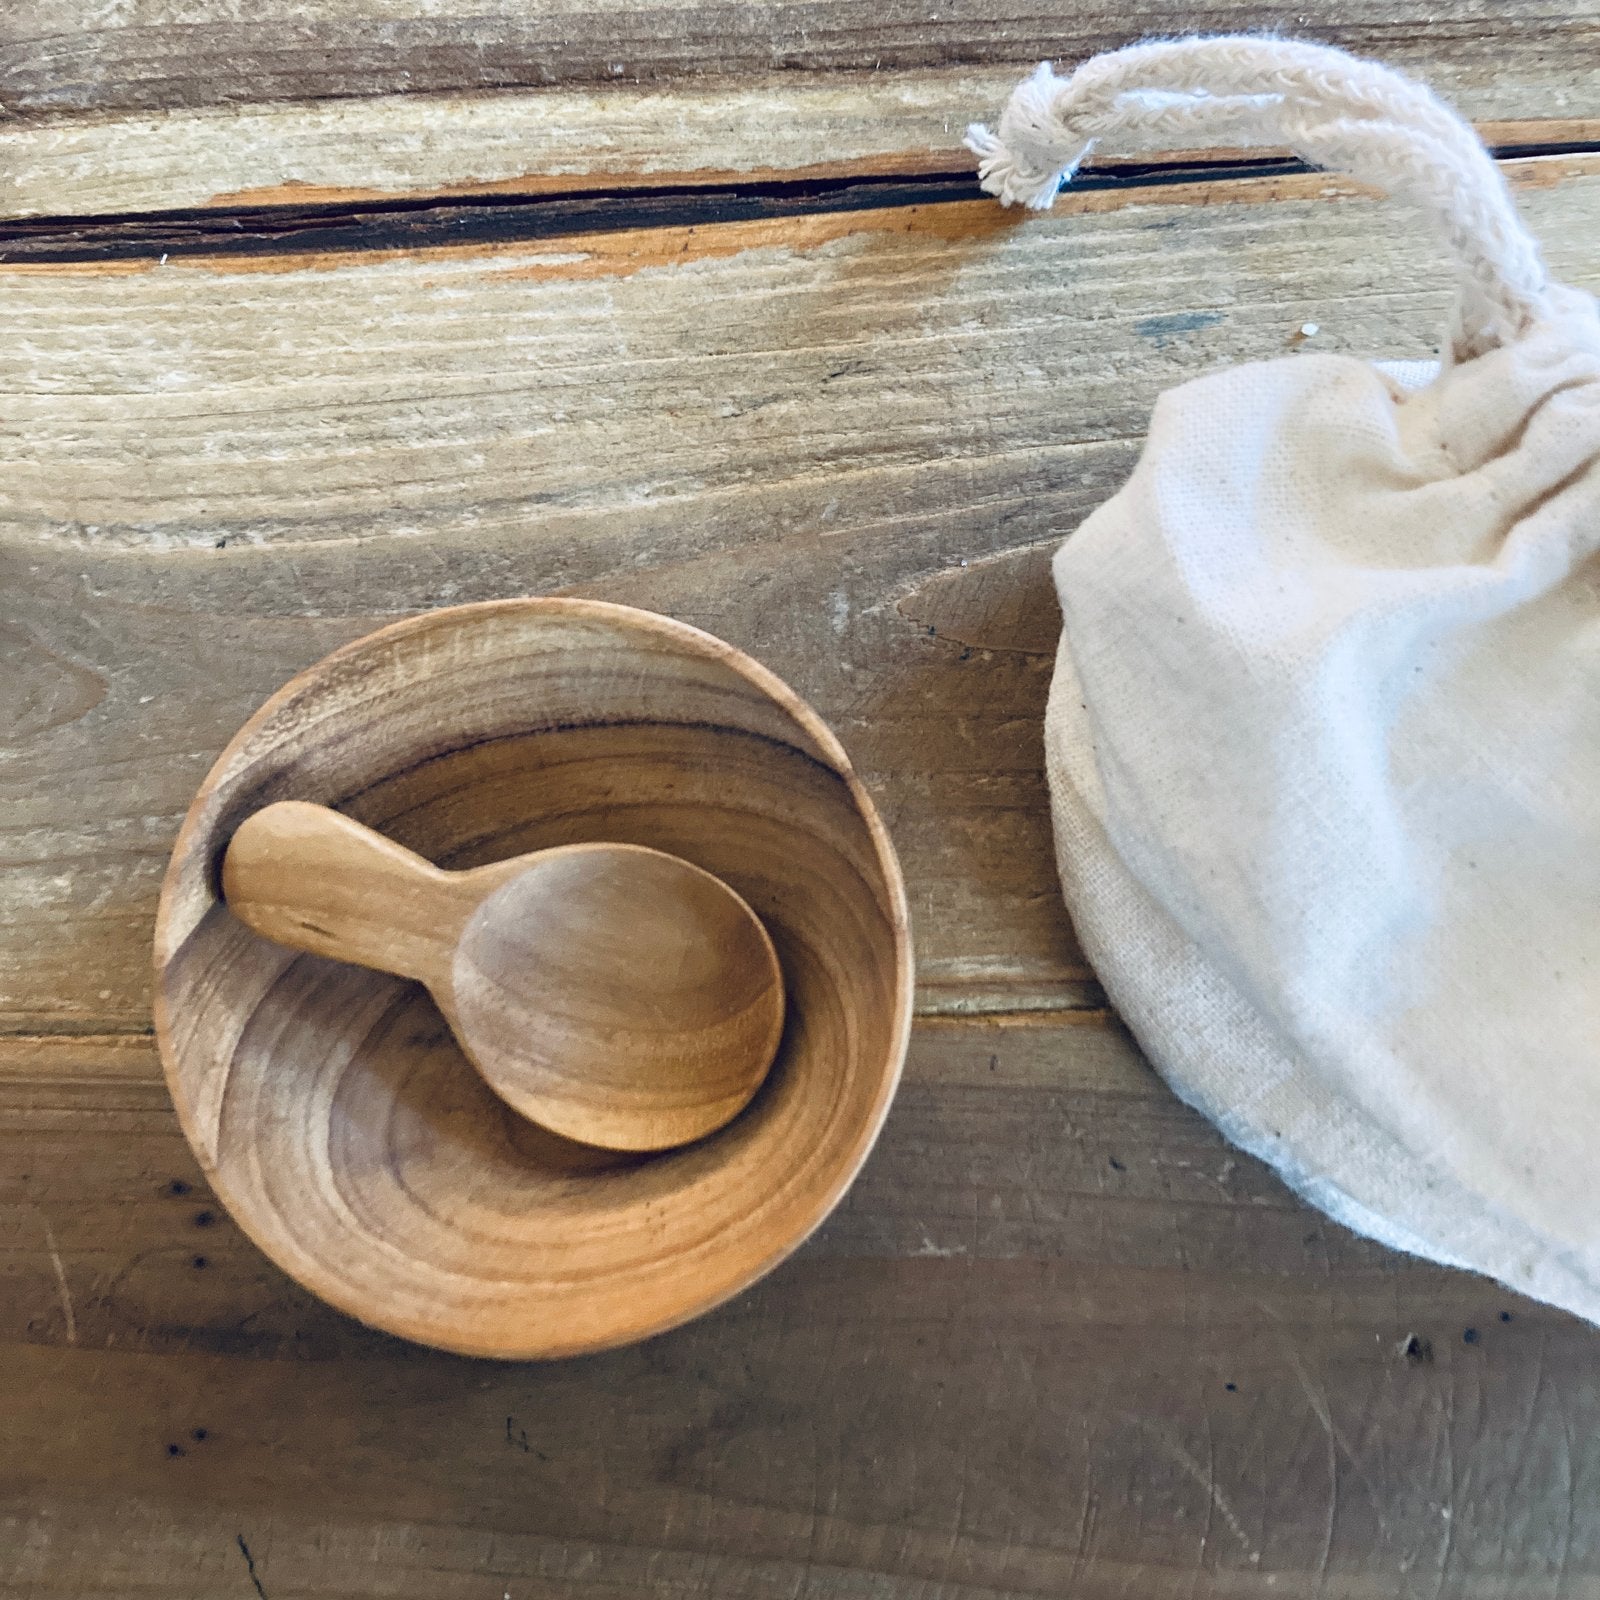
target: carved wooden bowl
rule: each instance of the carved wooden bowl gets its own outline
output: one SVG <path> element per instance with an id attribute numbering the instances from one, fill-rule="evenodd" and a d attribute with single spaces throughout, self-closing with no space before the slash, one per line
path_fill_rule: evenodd
<path id="1" fill-rule="evenodd" d="M 912 966 L 902 882 L 890 840 L 835 737 L 802 701 L 749 657 L 697 630 L 632 608 L 578 600 L 526 599 L 451 608 L 395 624 L 338 651 L 290 682 L 251 718 L 209 773 L 182 827 L 162 893 L 156 937 L 156 1024 L 165 1071 L 184 1129 L 220 1199 L 261 1249 L 307 1288 L 366 1323 L 433 1346 L 505 1358 L 552 1357 L 614 1346 L 678 1324 L 735 1294 L 795 1249 L 839 1200 L 873 1144 L 899 1077 L 909 1026 Z M 657 846 L 718 874 L 751 903 L 772 934 L 785 974 L 790 1010 L 781 1053 L 756 1100 L 725 1129 L 689 1147 L 646 1158 L 591 1157 L 520 1120 L 479 1081 L 422 990 L 396 979 L 288 951 L 250 934 L 219 901 L 218 864 L 234 827 L 256 807 L 288 797 L 331 804 L 446 867 L 467 867 L 551 845 L 598 839 Z"/>

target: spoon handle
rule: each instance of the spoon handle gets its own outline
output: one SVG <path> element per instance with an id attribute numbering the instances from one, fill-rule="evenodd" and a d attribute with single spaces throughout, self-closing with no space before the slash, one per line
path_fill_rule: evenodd
<path id="1" fill-rule="evenodd" d="M 423 981 L 447 969 L 465 913 L 461 875 L 443 871 L 394 841 L 325 806 L 286 800 L 268 806 L 246 818 L 229 842 L 222 869 L 223 894 L 232 912 L 257 933 L 292 948 Z"/>

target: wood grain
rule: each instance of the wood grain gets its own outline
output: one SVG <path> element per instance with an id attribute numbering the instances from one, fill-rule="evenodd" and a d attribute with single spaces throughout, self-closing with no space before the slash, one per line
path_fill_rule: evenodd
<path id="1" fill-rule="evenodd" d="M 71 1600 L 317 1597 L 985 1600 L 1053 1594 L 1081 1600 L 1591 1600 L 1600 1595 L 1600 1348 L 1593 1331 L 1474 1279 L 1396 1257 L 1318 1218 L 1173 1100 L 1102 1011 L 1055 888 L 1038 739 L 1057 621 L 1045 569 L 1052 546 L 1127 473 L 1157 391 L 1215 364 L 1309 347 L 1426 355 L 1444 314 L 1438 263 L 1398 214 L 1318 175 L 1132 166 L 1027 225 L 939 189 L 961 122 L 993 110 L 1018 68 L 1156 31 L 1265 25 L 1340 41 L 1420 70 L 1504 143 L 1594 142 L 1597 14 L 1585 0 L 1264 6 L 765 4 L 300 0 L 21 0 L 0 15 L 0 288 L 8 315 L 0 362 L 0 1400 L 0 1595 Z M 749 647 L 819 706 L 869 777 L 908 869 L 925 1009 L 886 1135 L 846 1203 L 796 1259 L 712 1317 L 634 1349 L 551 1367 L 476 1363 L 395 1343 L 312 1300 L 247 1243 L 206 1187 L 177 1128 L 148 1037 L 147 949 L 160 870 L 192 791 L 231 732 L 291 673 L 384 620 L 451 601 L 555 590 L 657 606 Z M 1560 274 L 1594 287 L 1600 180 L 1582 155 L 1512 165 Z"/>
<path id="2" fill-rule="evenodd" d="M 671 612 L 752 651 L 820 709 L 875 789 L 907 869 L 925 1008 L 964 1012 L 1094 1003 L 1059 903 L 1043 795 L 1040 729 L 1055 625 L 1044 556 L 1127 473 L 1157 391 L 1222 361 L 1269 357 L 1303 345 L 1397 356 L 1426 356 L 1445 315 L 1446 289 L 1433 253 L 1395 211 L 1308 177 L 1089 196 L 1082 209 L 1024 223 L 980 202 L 365 257 L 268 258 L 107 272 L 89 265 L 0 271 L 13 337 L 0 347 L 0 534 L 7 670 L 31 687 L 2 710 L 11 719 L 0 782 L 8 923 L 0 935 L 0 1014 L 12 1029 L 142 1027 L 148 1014 L 146 956 L 155 887 L 180 816 L 214 755 L 259 701 L 311 660 L 389 617 L 454 601 L 539 592 L 585 593 Z M 1560 275 L 1593 286 L 1600 181 L 1574 156 L 1516 164 L 1525 207 Z"/>
<path id="3" fill-rule="evenodd" d="M 971 174 L 972 161 L 959 143 L 967 122 L 995 116 L 1028 60 L 1021 55 L 991 67 L 868 72 L 787 73 L 665 85 L 431 96 L 425 106 L 403 96 L 0 121 L 0 217 L 119 215 L 199 208 L 284 208 L 459 196 L 528 195 L 857 179 L 910 174 Z M 1538 94 L 1508 72 L 1456 78 L 1435 74 L 1492 145 L 1519 146 L 1600 141 L 1600 101 L 1584 82 L 1584 59 L 1577 56 L 1546 62 Z M 1113 151 L 1095 170 L 1121 169 Z"/>
<path id="4" fill-rule="evenodd" d="M 1035 0 L 947 0 L 934 11 L 912 0 L 887 0 L 867 8 L 847 0 L 557 0 L 532 8 L 507 0 L 422 5 L 399 0 L 259 0 L 246 11 L 223 0 L 143 0 L 135 7 L 64 0 L 13 0 L 0 18 L 0 103 L 16 114 L 147 109 L 581 83 L 652 82 L 777 71 L 881 71 L 989 63 L 1025 67 L 1046 55 L 1074 60 L 1147 34 L 1271 28 L 1334 42 L 1424 70 L 1450 91 L 1498 80 L 1502 93 L 1522 101 L 1513 115 L 1555 114 L 1559 87 L 1578 85 L 1597 48 L 1600 21 L 1586 0 L 1504 0 L 1490 8 L 1471 0 L 1357 0 L 1289 6 L 1252 0 L 1214 0 L 1202 7 L 1160 0 L 1119 7 L 1100 0 L 1042 4 Z"/>
<path id="5" fill-rule="evenodd" d="M 166 1105 L 151 1047 L 60 1041 L 0 1049 L 0 1418 L 0 1592 L 38 1596 L 250 1594 L 250 1566 L 268 1597 L 407 1596 L 793 1595 L 1165 1597 L 1299 1595 L 1571 1600 L 1600 1590 L 1600 1342 L 1576 1323 L 1473 1279 L 1392 1255 L 1311 1214 L 1161 1089 L 1114 1025 L 1088 1014 L 1051 1027 L 926 1023 L 918 1029 L 894 1117 L 849 1201 L 805 1251 L 750 1294 L 699 1323 L 631 1350 L 556 1366 L 503 1367 L 429 1353 L 365 1331 L 312 1300 L 261 1260 L 207 1194 Z"/>
<path id="6" fill-rule="evenodd" d="M 836 739 L 787 688 L 722 642 L 661 617 L 581 600 L 522 600 L 435 611 L 368 636 L 293 680 L 251 719 L 208 775 L 185 820 L 162 891 L 156 930 L 155 1025 L 174 1103 L 210 1184 L 262 1250 L 325 1299 L 377 1327 L 445 1349 L 517 1359 L 603 1349 L 678 1324 L 743 1289 L 795 1249 L 837 1204 L 873 1144 L 899 1080 L 913 996 L 905 898 L 892 846 Z M 790 1004 L 776 1061 L 744 1112 L 643 1144 L 568 1087 L 511 1075 L 470 975 L 482 967 L 481 915 L 531 877 L 509 858 L 594 852 L 629 845 L 705 880 L 746 919 L 758 915 L 762 980 L 776 952 Z M 300 800 L 299 849 L 308 848 L 304 814 L 331 804 L 378 831 L 387 860 L 415 849 L 410 868 L 467 902 L 480 875 L 501 885 L 469 920 L 447 975 L 435 972 L 425 944 L 402 967 L 425 980 L 500 1099 L 480 1079 L 423 993 L 380 972 L 302 955 L 253 935 L 218 898 L 216 863 L 235 836 L 264 825 L 287 795 Z M 620 1149 L 678 1145 L 647 1158 L 586 1165 L 580 1176 L 506 1100 L 562 1135 Z M 571 999 L 550 995 L 529 1009 L 527 1033 Z M 659 1124 L 684 1110 L 632 1092 Z M 622 1017 L 610 1040 L 624 1054 L 638 1018 Z M 599 1062 L 623 1108 L 629 1085 Z M 341 912 L 319 906 L 334 934 Z M 460 926 L 448 903 L 436 921 Z"/>
<path id="7" fill-rule="evenodd" d="M 328 806 L 278 801 L 248 816 L 227 841 L 221 872 L 222 898 L 232 916 L 263 937 L 296 950 L 423 982 L 470 1063 L 502 1100 L 541 1128 L 597 1148 L 633 1151 L 662 1150 L 712 1134 L 745 1108 L 768 1073 L 784 1030 L 784 976 L 770 937 L 747 903 L 724 882 L 681 858 L 644 846 L 600 839 L 511 856 L 465 871 L 448 871 Z M 503 783 L 476 825 L 500 833 L 507 821 Z"/>

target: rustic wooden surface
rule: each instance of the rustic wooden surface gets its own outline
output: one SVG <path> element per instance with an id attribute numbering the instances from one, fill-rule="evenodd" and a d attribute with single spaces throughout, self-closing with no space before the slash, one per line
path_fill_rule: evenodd
<path id="1" fill-rule="evenodd" d="M 934 9 L 909 0 L 667 0 L 550 0 L 536 7 L 509 0 L 261 0 L 247 7 L 218 0 L 11 0 L 0 20 L 0 103 L 15 113 L 122 110 L 584 83 L 659 82 L 771 71 L 891 71 L 979 63 L 1009 67 L 1048 55 L 1074 59 L 1144 34 L 1255 29 L 1291 30 L 1428 71 L 1445 86 L 1500 80 L 1519 87 L 1540 114 L 1551 114 L 1563 89 L 1579 95 L 1600 43 L 1600 18 L 1587 0 L 1310 0 L 1295 6 L 1250 0 L 1211 0 L 1201 7 L 1170 0 L 944 0 Z"/>
<path id="2" fill-rule="evenodd" d="M 1588 2 L 1207 7 L 845 4 L 482 4 L 27 0 L 0 19 L 0 1327 L 0 1595 L 67 1597 L 746 1597 L 976 1600 L 1018 1595 L 1576 1600 L 1600 1595 L 1600 1334 L 1474 1278 L 1399 1258 L 1320 1219 L 1171 1099 L 1102 1007 L 1054 888 L 1038 737 L 1055 628 L 1048 551 L 1126 473 L 1156 392 L 1212 365 L 1306 348 L 1426 355 L 1446 303 L 1438 261 L 1389 206 L 1276 158 L 1207 152 L 1115 162 L 1048 218 L 1022 221 L 974 198 L 955 131 L 996 106 L 1013 67 L 1160 29 L 1271 24 L 1385 53 L 1446 86 L 1497 142 L 1560 275 L 1600 288 L 1600 18 Z M 749 648 L 819 707 L 862 767 L 901 849 L 919 944 L 919 1025 L 884 1141 L 845 1206 L 801 1256 L 723 1311 L 633 1350 L 564 1364 L 499 1366 L 434 1354 L 371 1334 L 310 1299 L 258 1256 L 206 1192 L 168 1105 L 149 1036 L 148 950 L 156 887 L 179 817 L 224 740 L 285 677 L 383 620 L 453 600 L 570 592 L 658 607 Z"/>
<path id="3" fill-rule="evenodd" d="M 970 176 L 970 164 L 956 143 L 965 121 L 997 111 L 1018 74 L 1012 65 L 882 73 L 789 74 L 654 86 L 619 85 L 602 96 L 588 89 L 555 88 L 516 95 L 458 93 L 430 97 L 425 118 L 402 96 L 183 110 L 156 114 L 0 120 L 0 217 L 104 215 L 215 207 L 233 216 L 243 207 L 330 205 L 457 196 L 532 195 L 910 175 Z M 1452 82 L 1455 99 L 1497 149 L 1600 142 L 1600 115 L 1579 95 L 1542 103 L 1510 72 Z M 1096 172 L 1125 172 L 1129 161 L 1112 156 Z M 1430 60 L 1434 80 L 1450 84 L 1452 75 Z"/>

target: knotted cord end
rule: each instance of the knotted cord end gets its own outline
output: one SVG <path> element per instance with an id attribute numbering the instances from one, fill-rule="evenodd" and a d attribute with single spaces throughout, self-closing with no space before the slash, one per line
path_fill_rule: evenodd
<path id="1" fill-rule="evenodd" d="M 980 158 L 978 172 L 981 187 L 1006 205 L 1020 204 L 1035 210 L 1047 209 L 1089 152 L 1092 140 L 1077 140 L 1054 113 L 1055 95 L 1068 81 L 1057 77 L 1048 62 L 1043 62 L 1014 91 L 1002 114 L 998 135 L 980 123 L 969 126 L 964 145 Z"/>

